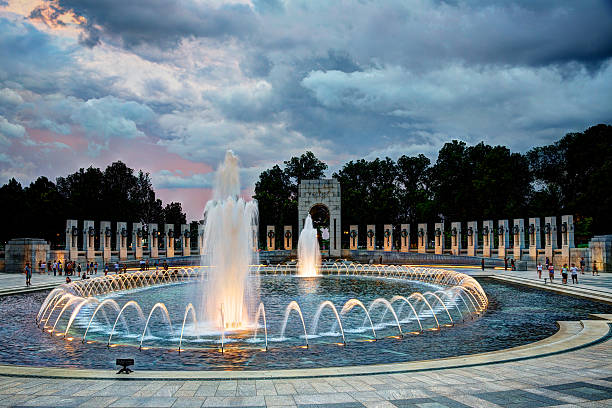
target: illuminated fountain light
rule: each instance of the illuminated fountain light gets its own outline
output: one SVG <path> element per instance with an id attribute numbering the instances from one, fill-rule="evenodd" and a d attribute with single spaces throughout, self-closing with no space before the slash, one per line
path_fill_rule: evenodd
<path id="1" fill-rule="evenodd" d="M 311 215 L 309 214 L 305 220 L 304 227 L 300 233 L 298 243 L 298 276 L 303 277 L 311 277 L 319 275 L 319 269 L 321 262 L 321 255 L 317 235 L 317 231 L 313 226 Z"/>

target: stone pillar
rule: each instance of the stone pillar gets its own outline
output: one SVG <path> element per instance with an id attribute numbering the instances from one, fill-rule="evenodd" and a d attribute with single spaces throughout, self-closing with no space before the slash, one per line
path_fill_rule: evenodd
<path id="1" fill-rule="evenodd" d="M 128 234 L 127 229 L 127 222 L 117 222 L 116 225 L 117 226 L 116 233 L 116 249 L 119 253 L 119 260 L 127 260 L 127 238 Z"/>
<path id="2" fill-rule="evenodd" d="M 65 248 L 69 255 L 69 259 L 74 260 L 78 259 L 78 237 L 79 233 L 78 228 L 78 221 L 69 219 L 66 223 L 66 246 Z"/>
<path id="3" fill-rule="evenodd" d="M 514 219 L 513 232 L 513 255 L 515 260 L 521 260 L 522 250 L 525 246 L 524 221 L 523 219 Z"/>
<path id="4" fill-rule="evenodd" d="M 111 222 L 107 221 L 100 221 L 100 246 L 102 251 L 103 257 L 103 262 L 106 263 L 110 262 L 111 256 L 111 245 L 112 237 Z"/>
<path id="5" fill-rule="evenodd" d="M 384 251 L 390 251 L 392 250 L 393 242 L 393 226 L 390 224 L 385 224 L 384 227 L 383 241 L 383 245 Z"/>
<path id="6" fill-rule="evenodd" d="M 266 231 L 267 231 L 266 236 L 266 242 L 267 250 L 270 251 L 274 251 L 275 249 L 275 226 L 271 225 L 268 225 Z"/>
<path id="7" fill-rule="evenodd" d="M 350 225 L 350 234 L 349 232 L 350 237 L 349 246 L 350 246 L 350 250 L 357 250 L 358 248 L 358 237 L 359 239 L 358 232 L 358 225 Z"/>
<path id="8" fill-rule="evenodd" d="M 401 224 L 400 241 L 401 252 L 408 252 L 410 247 L 410 225 L 408 224 Z"/>
<path id="9" fill-rule="evenodd" d="M 292 250 L 292 226 L 284 226 L 284 232 L 283 236 L 284 248 L 286 250 Z"/>
<path id="10" fill-rule="evenodd" d="M 134 253 L 135 259 L 141 259 L 143 256 L 143 249 L 144 243 L 143 236 L 144 238 L 143 223 L 132 223 L 132 245 Z"/>
<path id="11" fill-rule="evenodd" d="M 253 250 L 254 252 L 258 252 L 259 248 L 258 231 L 258 225 L 253 225 L 251 226 L 252 236 L 252 240 Z M 203 249 L 204 241 L 203 243 L 204 231 L 204 226 L 200 224 L 198 227 L 199 235 L 201 241 L 202 246 L 198 246 L 201 248 L 200 254 L 203 254 Z M 201 232 L 200 234 L 200 230 L 201 228 Z"/>
<path id="12" fill-rule="evenodd" d="M 529 240 L 529 259 L 535 262 L 537 261 L 537 251 L 541 248 L 540 225 L 540 218 L 529 218 L 528 234 Z"/>
<path id="13" fill-rule="evenodd" d="M 552 216 L 550 217 L 545 217 L 544 231 L 545 243 L 545 256 L 549 258 L 550 262 L 553 262 L 553 250 L 557 248 L 557 236 L 556 221 L 556 217 Z"/>
<path id="14" fill-rule="evenodd" d="M 461 226 L 461 222 L 452 222 L 451 225 L 451 254 L 457 256 L 461 254 L 462 245 L 461 240 L 462 233 Z"/>
<path id="15" fill-rule="evenodd" d="M 438 222 L 440 223 L 435 223 L 435 254 L 439 254 L 439 255 L 443 254 L 445 247 L 444 226 L 444 222 Z"/>
<path id="16" fill-rule="evenodd" d="M 483 228 L 482 232 L 483 238 L 483 257 L 491 257 L 492 248 L 494 239 L 493 232 L 493 220 L 484 220 L 483 223 Z"/>
<path id="17" fill-rule="evenodd" d="M 573 215 L 564 215 L 561 219 L 561 245 L 563 262 L 569 264 L 571 261 L 571 248 L 574 248 L 574 232 Z"/>
<path id="18" fill-rule="evenodd" d="M 586 265 L 588 269 L 592 268 L 594 263 L 597 268 L 598 272 L 612 272 L 612 235 L 602 235 L 593 237 L 589 243 L 590 263 L 588 259 Z"/>
<path id="19" fill-rule="evenodd" d="M 95 257 L 95 236 L 96 234 L 94 221 L 88 220 L 84 220 L 83 237 L 83 248 L 86 253 L 86 258 L 87 262 L 92 262 Z"/>
<path id="20" fill-rule="evenodd" d="M 152 224 L 148 224 L 148 230 L 149 238 L 148 236 L 149 248 L 149 256 L 152 258 L 158 258 L 159 238 L 158 224 L 154 223 L 150 223 Z"/>
<path id="21" fill-rule="evenodd" d="M 188 224 L 182 224 L 181 227 L 181 239 L 182 255 L 185 256 L 190 256 L 190 249 L 191 231 Z"/>
<path id="22" fill-rule="evenodd" d="M 175 237 L 174 226 L 173 224 L 164 224 L 164 232 L 165 230 L 164 239 L 164 248 L 166 252 L 166 257 L 169 258 L 174 257 L 174 241 Z"/>
<path id="23" fill-rule="evenodd" d="M 428 246 L 428 237 L 427 224 L 425 223 L 420 223 L 419 225 L 418 223 L 417 238 L 417 247 L 418 253 L 426 253 L 426 250 Z"/>
<path id="24" fill-rule="evenodd" d="M 375 225 L 367 225 L 367 242 L 366 240 L 367 246 L 367 251 L 371 251 L 375 250 L 375 235 L 376 229 Z"/>
<path id="25" fill-rule="evenodd" d="M 467 223 L 467 256 L 476 256 L 478 247 L 478 232 L 477 221 L 472 221 Z"/>
<path id="26" fill-rule="evenodd" d="M 509 225 L 508 220 L 498 220 L 498 257 L 503 259 L 508 255 L 509 241 Z"/>

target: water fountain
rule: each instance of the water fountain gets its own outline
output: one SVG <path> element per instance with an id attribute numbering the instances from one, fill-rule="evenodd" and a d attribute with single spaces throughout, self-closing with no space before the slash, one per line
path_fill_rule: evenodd
<path id="1" fill-rule="evenodd" d="M 257 277 L 249 278 L 249 265 L 256 262 L 251 233 L 253 225 L 257 225 L 257 203 L 253 201 L 245 202 L 240 196 L 240 185 L 238 159 L 232 152 L 228 151 L 223 162 L 217 171 L 213 191 L 213 199 L 206 204 L 204 215 L 204 244 L 205 252 L 202 258 L 202 265 L 209 266 L 207 279 L 202 281 L 200 316 L 204 317 L 203 329 L 207 326 L 217 329 L 240 329 L 250 324 L 248 317 L 249 308 L 257 302 Z M 220 315 L 223 308 L 223 317 Z"/>
<path id="2" fill-rule="evenodd" d="M 317 231 L 313 226 L 311 215 L 309 214 L 305 221 L 304 227 L 299 235 L 298 246 L 298 276 L 303 277 L 312 277 L 318 275 L 318 271 L 321 261 L 321 255 L 317 235 Z"/>
<path id="3" fill-rule="evenodd" d="M 224 161 L 217 170 L 212 199 L 206 205 L 204 213 L 204 253 L 200 265 L 160 271 L 137 271 L 133 273 L 101 276 L 64 285 L 51 291 L 40 307 L 36 322 L 43 331 L 70 341 L 80 338 L 83 343 L 105 344 L 110 348 L 121 346 L 137 347 L 144 352 L 151 349 L 192 350 L 267 350 L 271 347 L 312 347 L 332 344 L 347 345 L 384 339 L 398 339 L 431 331 L 438 331 L 481 315 L 488 305 L 488 299 L 478 281 L 464 274 L 447 270 L 394 265 L 366 265 L 346 262 L 322 265 L 316 231 L 308 215 L 298 241 L 298 264 L 260 265 L 253 251 L 252 227 L 257 224 L 257 203 L 240 198 L 238 158 L 228 151 Z"/>

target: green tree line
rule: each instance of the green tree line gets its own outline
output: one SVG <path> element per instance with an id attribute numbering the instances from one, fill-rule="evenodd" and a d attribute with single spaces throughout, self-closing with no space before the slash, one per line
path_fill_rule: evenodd
<path id="1" fill-rule="evenodd" d="M 506 146 L 492 146 L 482 142 L 472 146 L 456 140 L 446 143 L 440 150 L 434 164 L 425 155 L 409 156 L 403 155 L 395 161 L 389 158 L 350 161 L 332 175 L 341 183 L 342 229 L 345 233 L 351 224 L 359 225 L 362 232 L 367 224 L 390 224 L 410 223 L 414 229 L 417 222 L 426 223 L 494 219 L 508 219 L 567 214 L 575 215 L 577 242 L 584 241 L 594 234 L 611 233 L 612 226 L 612 126 L 601 124 L 577 133 L 569 133 L 553 144 L 534 148 L 524 154 L 510 151 Z M 254 197 L 259 202 L 260 237 L 265 237 L 265 225 L 294 225 L 294 231 L 298 231 L 297 187 L 301 179 L 323 179 L 327 166 L 310 151 L 261 173 L 255 187 Z M 348 234 L 343 234 L 344 245 L 348 243 Z"/>
<path id="2" fill-rule="evenodd" d="M 11 238 L 22 237 L 44 238 L 55 246 L 63 244 L 65 238 L 63 233 L 66 219 L 105 221 L 117 221 L 153 223 L 185 224 L 186 216 L 182 209 L 181 203 L 174 202 L 164 205 L 156 196 L 148 173 L 141 171 L 137 172 L 119 161 L 111 164 L 105 169 L 90 167 L 56 179 L 55 183 L 44 176 L 39 177 L 28 186 L 24 187 L 13 178 L 0 188 L 0 199 L 7 215 L 0 231 L 0 240 L 3 244 Z"/>

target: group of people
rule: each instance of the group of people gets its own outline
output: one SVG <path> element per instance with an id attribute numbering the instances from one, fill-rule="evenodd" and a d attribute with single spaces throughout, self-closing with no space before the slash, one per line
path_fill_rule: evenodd
<path id="1" fill-rule="evenodd" d="M 568 276 L 571 275 L 572 280 L 572 284 L 578 284 L 578 268 L 573 262 L 569 268 L 567 262 L 561 268 L 560 273 L 561 271 L 562 284 L 568 284 Z M 552 283 L 555 277 L 555 270 L 554 266 L 550 261 L 549 257 L 546 257 L 545 263 L 545 267 L 549 274 L 549 278 Z M 584 275 L 585 271 L 586 264 L 583 257 L 581 258 L 579 266 L 580 270 L 580 274 Z M 537 267 L 538 278 L 541 279 L 542 277 L 542 273 L 544 268 L 541 262 L 538 262 Z M 593 276 L 599 275 L 596 264 L 596 262 L 593 262 L 593 267 L 592 272 Z"/>

